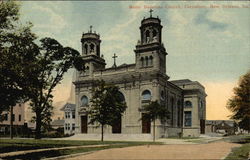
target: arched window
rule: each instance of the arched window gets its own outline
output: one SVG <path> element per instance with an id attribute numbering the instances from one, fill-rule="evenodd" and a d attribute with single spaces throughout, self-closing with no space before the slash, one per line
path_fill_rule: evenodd
<path id="1" fill-rule="evenodd" d="M 182 109 L 181 102 L 182 101 L 178 100 L 177 105 L 177 112 L 178 116 L 177 121 L 177 126 L 181 126 L 182 112 L 181 107 Z"/>
<path id="2" fill-rule="evenodd" d="M 93 53 L 94 51 L 95 45 L 91 43 L 90 48 L 90 53 Z"/>
<path id="3" fill-rule="evenodd" d="M 89 67 L 88 65 L 85 69 L 85 74 L 88 75 L 89 73 Z"/>
<path id="4" fill-rule="evenodd" d="M 161 91 L 161 98 L 160 96 L 161 100 L 165 100 L 165 92 L 163 91 Z"/>
<path id="5" fill-rule="evenodd" d="M 148 57 L 146 55 L 145 62 L 145 66 L 148 66 Z"/>
<path id="6" fill-rule="evenodd" d="M 153 57 L 151 55 L 149 58 L 149 66 L 152 66 L 153 64 Z"/>
<path id="7" fill-rule="evenodd" d="M 125 99 L 124 95 L 120 92 L 118 92 L 118 97 L 120 102 L 125 102 Z"/>
<path id="8" fill-rule="evenodd" d="M 150 33 L 148 29 L 145 34 L 146 36 L 146 43 L 149 43 L 150 41 Z"/>
<path id="9" fill-rule="evenodd" d="M 174 103 L 174 99 L 172 96 L 170 100 L 171 112 L 171 124 L 173 127 L 174 123 L 174 106 L 175 108 Z"/>
<path id="10" fill-rule="evenodd" d="M 153 33 L 153 42 L 157 42 L 157 32 L 154 28 Z"/>
<path id="11" fill-rule="evenodd" d="M 143 91 L 142 95 L 142 99 L 145 100 L 151 100 L 151 92 L 148 90 L 144 90 L 146 91 Z"/>
<path id="12" fill-rule="evenodd" d="M 98 44 L 96 48 L 97 52 L 97 56 L 101 57 L 100 56 L 100 46 Z"/>
<path id="13" fill-rule="evenodd" d="M 84 45 L 85 53 L 86 54 L 88 54 L 88 45 L 86 44 Z"/>
<path id="14" fill-rule="evenodd" d="M 157 36 L 157 32 L 154 28 L 153 33 L 153 37 Z"/>
<path id="15" fill-rule="evenodd" d="M 185 107 L 192 107 L 192 103 L 189 101 L 185 101 Z"/>
<path id="16" fill-rule="evenodd" d="M 184 125 L 188 127 L 192 126 L 192 112 L 190 111 L 185 111 L 184 114 Z"/>
<path id="17" fill-rule="evenodd" d="M 141 66 L 144 67 L 144 59 L 145 58 L 141 57 Z"/>
<path id="18" fill-rule="evenodd" d="M 181 109 L 181 101 L 179 99 L 177 103 L 179 109 L 180 107 Z"/>
<path id="19" fill-rule="evenodd" d="M 89 101 L 87 96 L 82 96 L 81 101 L 81 106 L 85 106 L 88 105 Z"/>

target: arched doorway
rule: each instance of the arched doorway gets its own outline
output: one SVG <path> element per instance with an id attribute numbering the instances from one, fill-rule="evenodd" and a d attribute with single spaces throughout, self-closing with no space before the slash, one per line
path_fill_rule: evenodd
<path id="1" fill-rule="evenodd" d="M 118 134 L 121 133 L 122 125 L 121 115 L 120 115 L 117 120 L 114 121 L 112 127 L 112 133 L 113 133 L 117 134 L 118 132 Z M 119 91 L 118 96 L 120 102 L 125 102 L 125 98 L 123 94 L 120 92 Z"/>
<path id="2" fill-rule="evenodd" d="M 141 123 L 142 127 L 142 133 L 150 133 L 151 131 L 151 123 L 149 119 L 147 119 L 145 113 L 142 113 L 141 116 L 142 116 L 141 119 L 142 125 Z M 151 92 L 149 90 L 145 90 L 143 91 L 141 97 L 142 95 L 142 105 L 147 104 L 149 101 L 150 103 L 150 101 L 152 97 Z"/>
<path id="3" fill-rule="evenodd" d="M 88 119 L 86 115 L 82 116 L 81 117 L 81 133 L 85 133 L 89 132 L 87 131 L 88 129 L 88 122 L 87 124 Z"/>
<path id="4" fill-rule="evenodd" d="M 142 113 L 142 119 L 141 117 L 142 125 L 142 133 L 150 133 L 151 131 L 151 124 L 150 120 L 146 118 L 145 113 Z"/>
<path id="5" fill-rule="evenodd" d="M 82 115 L 81 118 L 81 133 L 88 133 L 88 119 L 87 115 Z M 83 95 L 81 98 L 81 107 L 87 107 L 89 103 L 89 100 L 87 96 Z"/>

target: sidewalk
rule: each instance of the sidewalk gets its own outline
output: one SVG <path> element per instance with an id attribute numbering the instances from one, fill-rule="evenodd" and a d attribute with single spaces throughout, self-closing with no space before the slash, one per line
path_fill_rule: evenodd
<path id="1" fill-rule="evenodd" d="M 205 135 L 201 135 L 200 137 L 194 138 L 185 138 L 181 139 L 175 138 L 165 138 L 157 139 L 156 142 L 163 142 L 165 144 L 200 144 L 207 143 L 219 140 L 223 138 L 224 137 L 212 137 Z"/>

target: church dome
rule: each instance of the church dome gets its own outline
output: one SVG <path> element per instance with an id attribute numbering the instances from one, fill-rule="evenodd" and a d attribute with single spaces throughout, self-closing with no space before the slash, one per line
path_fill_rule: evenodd
<path id="1" fill-rule="evenodd" d="M 99 40 L 100 39 L 100 35 L 95 33 L 89 32 L 87 33 L 83 33 L 82 38 L 85 39 L 98 39 Z"/>
<path id="2" fill-rule="evenodd" d="M 86 33 L 83 33 L 82 35 L 82 39 L 93 39 L 100 40 L 100 35 L 95 32 L 96 31 L 93 32 L 92 30 L 93 26 L 90 26 L 90 30 Z"/>
<path id="3" fill-rule="evenodd" d="M 149 18 L 144 19 L 141 21 L 141 25 L 142 25 L 151 24 L 149 25 L 156 24 L 161 24 L 161 20 L 157 17 L 158 18 L 153 17 L 149 17 Z"/>

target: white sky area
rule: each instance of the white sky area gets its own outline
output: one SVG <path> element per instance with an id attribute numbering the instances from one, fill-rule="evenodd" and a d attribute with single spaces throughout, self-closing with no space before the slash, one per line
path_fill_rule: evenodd
<path id="1" fill-rule="evenodd" d="M 103 54 L 108 67 L 112 66 L 113 62 L 112 56 L 115 52 L 118 56 L 117 61 L 118 65 L 125 63 L 129 64 L 135 62 L 135 56 L 134 52 L 135 46 L 140 37 L 139 27 L 142 19 L 149 16 L 149 9 L 145 9 L 144 6 L 161 6 L 162 8 L 154 9 L 153 16 L 159 16 L 163 26 L 162 39 L 168 53 L 167 58 L 167 73 L 170 77 L 170 80 L 183 79 L 189 79 L 194 81 L 198 81 L 205 86 L 207 95 L 207 119 L 228 119 L 229 112 L 225 107 L 228 98 L 232 96 L 232 90 L 237 84 L 239 77 L 247 72 L 250 68 L 250 1 L 238 2 L 234 1 L 226 2 L 213 1 L 199 2 L 186 2 L 182 1 L 176 2 L 148 2 L 138 1 L 112 2 L 108 1 L 104 2 L 98 1 L 94 2 L 82 1 L 37 1 L 23 1 L 21 9 L 21 19 L 25 22 L 29 21 L 34 24 L 33 30 L 39 38 L 49 37 L 54 38 L 62 44 L 73 48 L 81 52 L 81 45 L 80 40 L 83 32 L 88 32 L 90 24 L 93 26 L 93 30 L 101 35 L 101 54 Z M 61 116 L 60 108 L 69 99 L 71 90 L 73 70 L 70 70 L 65 76 L 62 84 L 58 85 L 54 92 L 56 109 L 55 116 Z M 208 8 L 183 8 L 186 6 L 207 6 Z M 224 8 L 229 5 L 237 6 L 240 8 Z M 132 9 L 128 6 L 140 6 L 140 9 Z M 179 6 L 182 8 L 164 8 L 167 6 Z M 209 8 L 210 5 L 216 5 L 220 8 Z"/>

